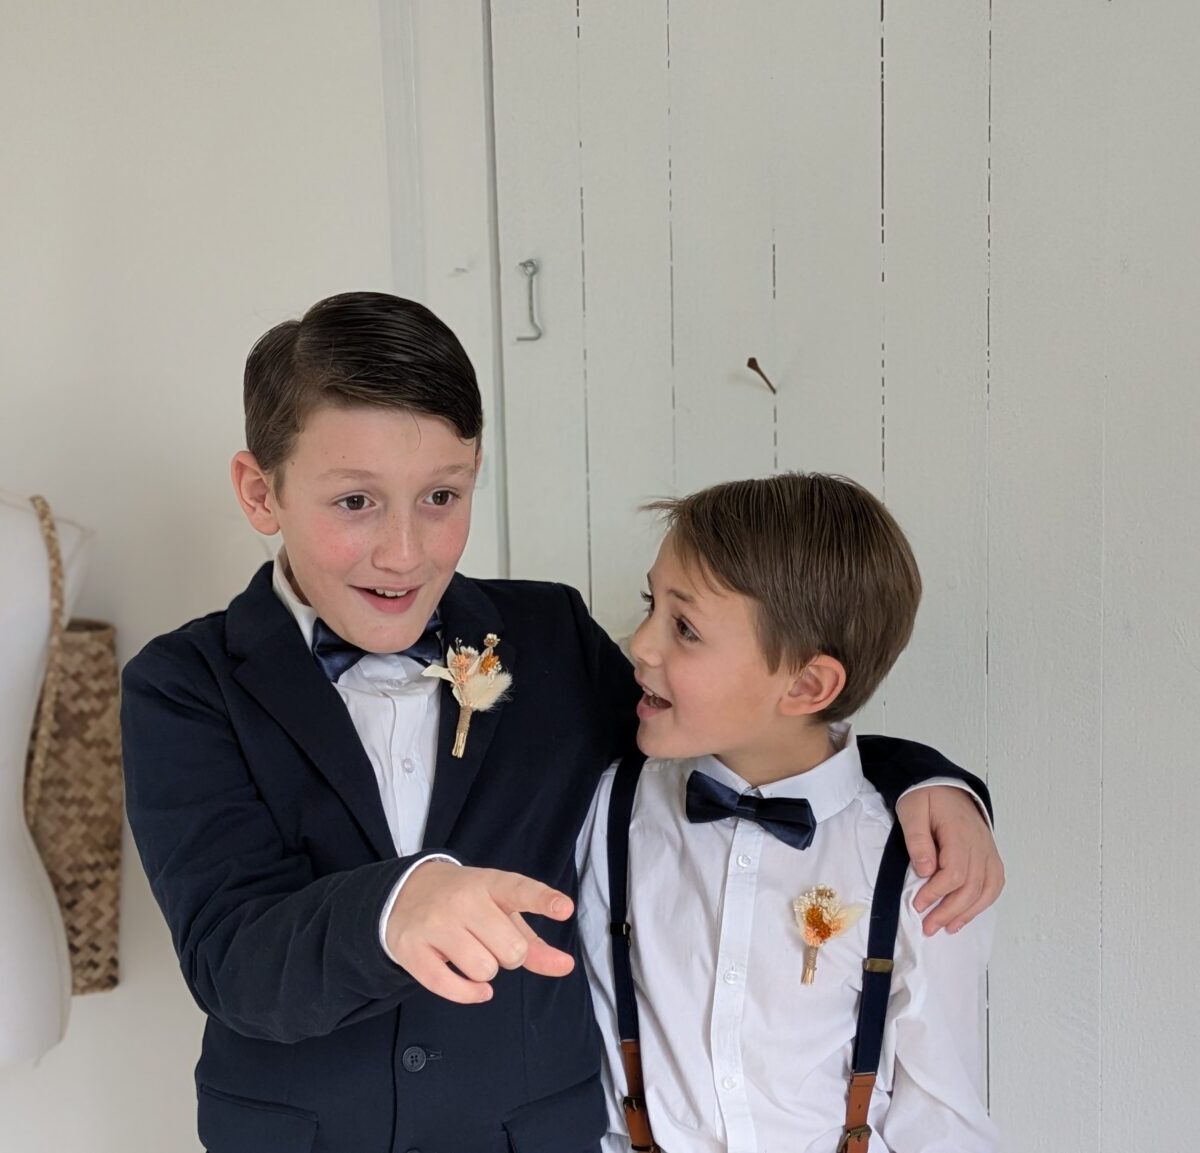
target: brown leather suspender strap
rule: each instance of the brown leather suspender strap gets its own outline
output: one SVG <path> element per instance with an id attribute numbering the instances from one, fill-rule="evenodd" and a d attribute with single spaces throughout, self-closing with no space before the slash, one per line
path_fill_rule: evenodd
<path id="1" fill-rule="evenodd" d="M 655 1143 L 646 1106 L 644 1081 L 640 1053 L 640 1044 L 638 1040 L 622 1040 L 620 1044 L 626 1080 L 627 1092 L 622 1103 L 631 1145 L 634 1150 L 655 1153 L 659 1148 Z"/>
<path id="2" fill-rule="evenodd" d="M 868 1122 L 869 1107 L 876 1078 L 876 1073 L 853 1074 L 850 1079 L 844 1132 L 837 1148 L 837 1153 L 867 1153 L 871 1132 Z"/>

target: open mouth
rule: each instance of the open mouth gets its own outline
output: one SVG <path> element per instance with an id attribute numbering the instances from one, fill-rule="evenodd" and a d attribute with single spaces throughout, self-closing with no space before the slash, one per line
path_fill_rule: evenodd
<path id="1" fill-rule="evenodd" d="M 389 612 L 402 612 L 413 603 L 420 586 L 403 589 L 355 586 L 356 591 L 360 593 L 369 604 L 382 611 Z"/>
<path id="2" fill-rule="evenodd" d="M 639 718 L 644 720 L 654 715 L 662 712 L 672 707 L 672 702 L 652 692 L 644 686 L 640 686 L 643 691 L 643 696 L 637 706 L 637 714 Z"/>

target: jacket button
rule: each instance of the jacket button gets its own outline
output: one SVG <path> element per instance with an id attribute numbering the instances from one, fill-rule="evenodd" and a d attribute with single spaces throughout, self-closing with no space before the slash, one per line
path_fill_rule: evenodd
<path id="1" fill-rule="evenodd" d="M 418 1046 L 410 1046 L 402 1052 L 402 1065 L 407 1071 L 415 1073 L 420 1071 L 425 1067 L 427 1060 L 426 1050 Z"/>

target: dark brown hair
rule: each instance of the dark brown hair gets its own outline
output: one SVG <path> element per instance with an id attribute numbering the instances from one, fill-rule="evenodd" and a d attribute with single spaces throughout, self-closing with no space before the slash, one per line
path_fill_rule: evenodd
<path id="1" fill-rule="evenodd" d="M 758 642 L 772 672 L 783 664 L 797 671 L 819 653 L 838 659 L 846 669 L 846 687 L 819 718 L 831 722 L 849 717 L 867 702 L 910 639 L 921 592 L 920 575 L 910 547 L 898 524 L 879 500 L 858 483 L 840 476 L 792 472 L 769 478 L 720 484 L 679 499 L 655 501 L 645 507 L 664 513 L 673 545 L 683 563 L 693 565 L 709 584 L 745 595 L 756 603 Z"/>
<path id="2" fill-rule="evenodd" d="M 265 473 L 277 472 L 291 452 L 308 416 L 320 405 L 371 406 L 417 412 L 446 419 L 465 441 L 480 436 L 483 420 L 480 393 L 472 364 L 454 333 L 428 309 L 413 301 L 378 292 L 352 292 L 329 297 L 315 304 L 301 319 L 285 321 L 266 332 L 254 345 L 245 363 L 244 406 L 247 447 Z M 283 477 L 276 475 L 277 490 Z"/>

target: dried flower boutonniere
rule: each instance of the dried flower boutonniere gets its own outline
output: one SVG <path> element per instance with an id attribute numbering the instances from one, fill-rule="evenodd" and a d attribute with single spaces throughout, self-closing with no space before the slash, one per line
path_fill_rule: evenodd
<path id="1" fill-rule="evenodd" d="M 803 984 L 812 984 L 815 978 L 818 950 L 829 940 L 843 934 L 858 921 L 867 908 L 862 904 L 842 905 L 835 890 L 827 886 L 819 885 L 807 890 L 793 901 L 793 913 L 805 943 Z"/>
<path id="2" fill-rule="evenodd" d="M 486 711 L 502 699 L 512 683 L 512 676 L 504 670 L 494 650 L 501 640 L 495 633 L 485 635 L 483 652 L 460 642 L 449 650 L 446 665 L 432 665 L 425 669 L 423 676 L 437 677 L 452 683 L 454 699 L 459 703 L 460 709 L 452 755 L 458 758 L 463 757 L 471 717 L 475 712 Z"/>

